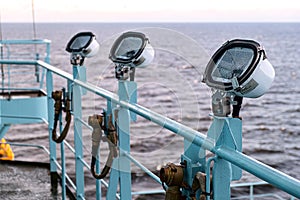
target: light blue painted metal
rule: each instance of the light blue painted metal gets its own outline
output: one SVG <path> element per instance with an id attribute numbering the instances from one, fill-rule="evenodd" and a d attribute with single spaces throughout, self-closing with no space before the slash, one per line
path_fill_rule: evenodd
<path id="1" fill-rule="evenodd" d="M 13 99 L 15 98 L 6 99 L 4 98 L 0 100 L 0 120 L 1 124 L 5 124 L 6 127 L 9 127 L 10 124 L 16 124 L 39 123 L 44 123 L 44 122 L 48 123 L 47 104 L 47 97 L 38 97 L 32 98 L 25 98 Z M 46 57 L 45 61 L 49 63 L 50 61 L 50 40 L 34 40 L 36 41 L 28 40 L 1 40 L 0 43 L 1 47 L 5 46 L 7 48 L 6 57 L 8 59 L 10 59 L 11 54 L 9 45 L 26 44 L 34 44 L 32 43 L 46 45 Z M 1 90 L 6 92 L 6 91 L 10 92 L 12 90 L 23 90 L 23 88 L 10 88 L 10 64 L 8 64 L 7 70 L 9 71 L 4 74 L 8 75 L 7 80 L 8 78 L 7 85 L 3 83 L 4 79 L 3 77 L 2 82 L 2 86 Z M 42 90 L 40 88 L 30 88 L 36 91 Z M 2 54 L 1 59 L 5 58 Z M 41 67 L 37 64 L 36 65 L 37 67 Z M 26 87 L 25 90 L 29 90 Z M 2 133 L 4 137 L 4 132 L 2 132 Z"/>
<path id="2" fill-rule="evenodd" d="M 3 123 L 5 128 L 2 132 L 2 138 L 7 131 L 10 124 L 17 124 L 40 123 L 44 123 L 48 124 L 48 119 L 50 119 L 49 129 L 49 133 L 52 131 L 50 130 L 51 124 L 51 114 L 48 113 L 48 106 L 54 105 L 49 100 L 48 96 L 44 96 L 40 97 L 24 97 L 16 99 L 14 98 L 6 99 L 4 98 L 0 100 L 0 118 L 1 124 Z M 50 64 L 50 41 L 46 40 L 34 41 L 25 41 L 21 40 L 17 41 L 11 41 L 9 40 L 5 41 L 1 40 L 0 43 L 6 45 L 7 50 L 6 54 L 6 58 L 9 59 L 11 58 L 10 45 L 27 44 L 33 44 L 31 43 L 46 45 L 46 57 L 45 62 Z M 7 80 L 5 84 L 2 78 L 2 86 L 1 90 L 6 92 L 17 91 L 26 91 L 30 90 L 35 91 L 41 91 L 42 87 L 31 88 L 25 87 L 27 88 L 12 88 L 10 74 L 11 76 L 11 66 L 9 63 L 6 67 L 5 77 Z M 52 154 L 50 157 L 50 172 L 56 172 L 56 166 L 54 162 L 56 158 L 55 146 L 52 144 L 50 134 L 49 137 L 49 147 Z M 48 83 L 49 90 L 53 91 L 52 90 L 52 79 L 51 72 L 49 72 L 48 77 L 49 82 Z M 23 75 L 21 74 L 15 73 L 14 76 Z M 39 68 L 40 67 L 37 63 L 35 66 Z M 41 79 L 40 82 L 44 82 L 44 79 Z M 18 65 L 13 67 L 18 68 Z M 43 68 L 44 72 L 47 69 Z"/>
<path id="3" fill-rule="evenodd" d="M 66 178 L 73 189 L 76 191 L 77 189 L 76 185 L 74 184 L 70 177 L 66 174 Z M 55 160 L 55 164 L 59 170 L 62 170 L 61 166 L 58 161 L 59 160 Z"/>
<path id="4" fill-rule="evenodd" d="M 231 149 L 224 147 L 215 148 L 212 140 L 208 138 L 204 135 L 192 129 L 172 120 L 165 117 L 141 106 L 136 104 L 131 104 L 125 101 L 119 101 L 118 96 L 110 92 L 103 89 L 90 84 L 82 82 L 78 80 L 72 80 L 72 75 L 50 65 L 42 61 L 14 61 L 2 60 L 0 63 L 4 63 L 8 64 L 19 63 L 36 64 L 36 63 L 58 75 L 79 85 L 94 93 L 99 95 L 107 99 L 113 103 L 116 103 L 123 107 L 128 109 L 149 120 L 177 134 L 182 136 L 189 141 L 206 149 L 216 154 L 222 158 L 249 172 L 279 188 L 288 193 L 300 198 L 300 194 L 297 193 L 297 189 L 294 188 L 300 188 L 300 181 L 293 178 L 283 173 L 249 157 L 241 153 Z M 283 180 L 285 181 L 278 181 Z"/>
<path id="5" fill-rule="evenodd" d="M 53 81 L 52 72 L 49 70 L 47 70 L 46 73 L 46 79 L 47 95 L 48 113 L 48 122 L 49 120 L 48 127 L 49 136 L 48 138 L 49 142 L 50 158 L 50 172 L 57 172 L 57 168 L 55 163 L 56 157 L 57 159 L 56 150 L 56 145 L 54 141 L 52 139 L 52 132 L 54 124 L 54 100 L 53 100 L 51 95 L 53 90 Z"/>
<path id="6" fill-rule="evenodd" d="M 238 166 L 256 176 L 278 188 L 298 198 L 300 198 L 299 187 L 300 189 L 300 181 L 277 170 L 265 164 L 236 151 L 234 151 L 225 147 L 221 147 L 223 148 L 216 149 L 216 154 L 234 164 Z"/>
<path id="7" fill-rule="evenodd" d="M 242 152 L 242 122 L 240 119 L 234 118 L 225 118 L 226 124 L 227 124 L 226 129 L 225 129 L 223 134 L 225 134 L 225 140 L 224 144 L 229 147 L 233 146 L 232 147 L 232 148 L 239 152 Z M 240 179 L 242 176 L 242 169 L 232 164 L 232 180 L 240 180 Z"/>
<path id="8" fill-rule="evenodd" d="M 249 195 L 245 195 L 237 197 L 231 198 L 232 199 L 237 200 L 242 199 L 246 199 L 253 200 L 259 198 L 257 199 L 265 198 L 263 197 L 270 199 L 270 198 L 275 199 L 283 200 L 283 198 L 279 196 L 278 195 L 273 193 L 255 194 L 254 191 L 254 187 L 257 186 L 266 186 L 270 184 L 264 181 L 260 181 L 260 182 L 241 183 L 237 183 L 231 184 L 231 188 L 244 187 L 249 187 Z M 292 196 L 290 199 L 294 199 Z"/>
<path id="9" fill-rule="evenodd" d="M 131 171 L 130 160 L 125 156 L 127 155 L 122 154 L 123 151 L 130 154 L 130 113 L 128 109 L 122 107 L 118 110 L 117 125 L 119 146 L 120 152 L 119 158 L 120 190 L 120 195 L 121 199 L 132 199 L 131 192 Z M 118 82 L 119 88 L 118 93 L 120 100 L 129 102 L 133 100 L 136 102 L 136 83 L 129 81 L 125 81 L 119 80 Z M 132 93 L 133 95 L 135 99 L 132 99 Z M 133 115 L 133 119 L 135 118 Z"/>
<path id="10" fill-rule="evenodd" d="M 61 156 L 61 178 L 62 194 L 62 199 L 66 199 L 66 171 L 65 154 L 65 149 L 64 142 L 65 141 L 61 142 L 60 146 Z M 59 125 L 60 133 L 61 133 L 63 129 L 62 124 L 62 110 L 59 117 L 59 123 L 60 121 Z"/>
<path id="11" fill-rule="evenodd" d="M 75 154 L 75 150 L 65 139 L 64 143 L 68 148 L 71 152 Z M 80 163 L 81 161 L 83 165 L 89 170 L 91 170 L 90 166 L 86 163 L 86 161 L 82 158 L 81 160 L 80 158 Z M 102 179 L 100 181 L 103 186 L 108 187 L 108 183 Z M 68 179 L 68 176 L 66 176 L 69 182 L 72 180 Z M 101 188 L 97 188 L 95 189 L 99 189 Z M 101 192 L 100 190 L 99 192 Z"/>
<path id="12" fill-rule="evenodd" d="M 214 141 L 216 149 L 220 147 L 225 146 L 233 150 L 241 152 L 242 150 L 242 129 L 241 120 L 237 119 L 230 118 L 214 117 L 214 120 L 208 132 L 208 137 Z M 230 184 L 232 180 L 239 180 L 242 175 L 242 170 L 239 168 L 233 165 L 227 161 L 219 157 L 214 158 L 213 173 L 213 198 L 216 200 L 230 199 Z"/>
<path id="13" fill-rule="evenodd" d="M 216 157 L 216 156 L 212 157 L 211 157 L 207 159 L 205 174 L 206 172 L 206 182 L 205 180 L 206 188 L 205 186 L 206 191 L 204 191 L 208 194 L 212 193 L 211 192 L 211 188 L 210 185 L 211 187 L 210 174 L 210 170 L 211 162 L 214 161 L 215 161 Z M 206 200 L 210 200 L 210 195 L 207 195 L 206 198 Z"/>
<path id="14" fill-rule="evenodd" d="M 118 171 L 120 164 L 121 166 L 120 160 L 119 158 L 115 158 L 113 161 L 111 168 L 110 176 L 109 179 L 109 183 L 107 192 L 106 199 L 115 199 L 117 192 L 118 185 L 119 181 L 119 176 L 120 178 L 119 171 Z"/>
<path id="15" fill-rule="evenodd" d="M 75 156 L 75 162 L 76 180 L 76 184 L 77 188 L 76 193 L 76 197 L 79 199 L 84 199 L 84 171 L 83 166 L 84 168 L 83 162 L 82 164 L 81 159 L 83 159 L 83 154 L 82 133 L 82 124 L 79 119 L 83 118 L 82 117 L 82 104 L 81 100 L 82 96 L 82 92 L 81 88 L 78 84 L 74 84 L 73 86 L 72 95 L 72 106 L 74 122 L 74 134 Z M 78 67 L 74 67 L 73 76 L 75 81 L 78 77 L 78 71 L 75 69 Z"/>
<path id="16" fill-rule="evenodd" d="M 18 143 L 6 142 L 6 143 L 11 145 L 12 146 L 16 146 L 29 147 L 33 147 L 41 149 L 47 153 L 47 155 L 50 155 L 50 153 L 48 149 L 43 145 L 30 144 L 22 143 Z"/>
<path id="17" fill-rule="evenodd" d="M 126 94 L 119 94 L 119 96 L 122 95 L 127 95 L 126 100 L 128 97 L 129 102 L 133 104 L 136 104 L 137 102 L 137 83 L 132 81 L 127 81 L 126 84 L 126 89 L 125 88 L 122 90 L 126 91 Z M 136 113 L 132 112 L 130 112 L 131 121 L 136 121 L 137 119 Z M 126 101 L 125 98 L 124 100 Z M 122 98 L 121 100 L 123 100 Z"/>
<path id="18" fill-rule="evenodd" d="M 250 188 L 250 200 L 254 200 L 253 193 L 253 188 L 254 190 L 253 185 L 251 185 Z"/>
<path id="19" fill-rule="evenodd" d="M 5 55 L 1 56 L 1 59 L 20 59 L 24 58 L 25 55 L 30 56 L 30 59 L 34 59 L 39 60 L 41 54 L 44 58 L 45 62 L 50 64 L 50 47 L 51 41 L 49 40 L 1 40 L 0 42 L 0 46 L 4 47 L 7 51 L 3 51 Z M 9 64 L 5 66 L 4 74 L 5 76 L 3 80 L 2 78 L 2 89 L 11 88 L 12 84 L 11 83 L 11 76 L 16 76 L 19 72 L 15 70 L 11 70 L 14 68 L 14 69 L 18 66 L 12 66 Z M 18 50 L 13 52 L 10 52 L 18 47 L 23 46 L 25 45 L 33 45 L 37 46 L 37 45 L 45 47 L 45 50 L 41 48 L 39 48 L 39 52 L 35 52 L 35 54 L 24 54 L 24 52 L 20 54 Z M 37 88 L 41 89 L 44 85 L 45 70 L 44 67 L 41 74 L 40 71 L 40 66 L 36 65 L 35 67 L 36 69 L 35 71 L 36 79 L 35 83 L 39 82 L 39 86 Z M 14 84 L 22 83 L 23 82 L 18 82 L 14 81 Z M 28 66 L 24 66 L 23 69 L 28 68 Z M 32 70 L 30 70 L 29 74 L 32 74 Z M 28 82 L 26 81 L 26 83 L 30 83 Z M 26 73 L 28 72 L 23 72 Z"/>
<path id="20" fill-rule="evenodd" d="M 79 80 L 83 82 L 86 82 L 86 67 L 84 66 L 73 66 L 73 78 Z M 81 95 L 85 95 L 87 92 L 88 91 L 84 88 L 80 87 L 81 93 Z"/>
<path id="21" fill-rule="evenodd" d="M 117 125 L 118 125 L 121 152 L 119 157 L 114 160 L 110 178 L 108 193 L 108 197 L 112 197 L 112 199 L 119 198 L 117 192 L 117 184 L 120 183 L 120 197 L 123 199 L 131 199 L 131 187 L 126 186 L 130 180 L 130 158 L 127 156 L 130 155 L 130 130 L 129 126 L 130 122 L 130 116 L 129 111 L 133 112 L 185 138 L 185 153 L 183 158 L 189 161 L 192 165 L 195 160 L 203 157 L 194 158 L 193 152 L 199 153 L 198 146 L 217 154 L 214 160 L 215 164 L 213 172 L 216 182 L 227 183 L 226 186 L 215 189 L 223 195 L 223 199 L 230 198 L 230 191 L 228 191 L 228 184 L 233 179 L 238 179 L 240 176 L 240 167 L 267 181 L 283 190 L 300 198 L 297 190 L 300 186 L 299 181 L 259 162 L 241 153 L 241 147 L 240 143 L 241 137 L 239 129 L 242 126 L 237 125 L 228 118 L 220 119 L 222 122 L 209 130 L 209 134 L 214 136 L 208 137 L 192 129 L 165 117 L 141 106 L 130 100 L 130 86 L 126 85 L 126 81 L 119 81 L 119 96 L 78 79 L 71 75 L 42 61 L 24 61 L 0 60 L 0 63 L 8 64 L 33 65 L 38 65 L 46 69 L 48 99 L 48 108 L 53 110 L 53 101 L 49 101 L 49 94 L 52 90 L 52 72 L 68 80 L 68 87 L 73 85 L 73 101 L 74 129 L 76 168 L 76 180 L 77 198 L 84 198 L 84 182 L 83 171 L 84 161 L 82 155 L 82 151 L 81 102 L 81 89 L 82 87 L 107 99 L 110 106 L 109 112 L 116 107 L 110 105 L 119 105 Z M 50 112 L 53 117 L 54 113 L 48 111 L 49 127 L 54 126 L 50 118 Z M 205 167 L 206 163 L 201 159 L 199 167 Z M 49 128 L 49 137 L 51 134 L 51 128 Z M 50 147 L 50 154 L 55 153 L 51 151 L 51 144 Z M 216 199 L 221 199 L 221 196 L 217 196 Z M 48 90 L 48 85 L 50 85 L 51 90 Z M 54 163 L 57 164 L 56 157 Z M 222 177 L 222 173 L 227 175 Z M 190 170 L 192 175 L 194 172 Z"/>
<path id="22" fill-rule="evenodd" d="M 8 45 L 23 44 L 27 45 L 36 44 L 51 44 L 51 41 L 46 39 L 37 39 L 35 40 L 1 40 L 1 42 L 0 43 Z"/>
<path id="23" fill-rule="evenodd" d="M 121 199 L 132 199 L 131 190 L 131 175 L 130 160 L 122 152 L 130 153 L 130 114 L 128 109 L 121 107 L 116 109 L 113 113 L 117 112 L 118 117 L 115 116 L 114 118 L 117 119 L 117 127 L 119 146 L 120 152 L 118 158 L 114 159 L 112 169 L 108 190 L 107 199 L 111 199 L 114 198 L 118 184 L 120 183 L 120 195 Z M 119 80 L 118 83 L 118 93 L 121 100 L 128 102 L 131 100 L 132 91 L 136 91 L 136 89 L 131 89 L 134 87 L 136 88 L 136 85 L 131 82 L 127 81 Z"/>
<path id="24" fill-rule="evenodd" d="M 61 178 L 62 178 L 61 182 L 62 182 L 61 186 L 62 184 L 62 198 L 65 199 L 66 199 L 66 171 L 65 156 L 65 150 L 64 143 L 63 141 L 60 145 L 61 151 L 61 166 L 62 170 L 61 168 L 62 173 Z"/>
<path id="25" fill-rule="evenodd" d="M 10 100 L 6 99 L 1 99 L 1 122 L 4 124 L 18 124 L 39 123 L 44 123 L 44 121 L 40 119 L 44 119 L 48 122 L 47 97 L 45 96 L 43 97 L 38 97 L 11 99 Z"/>
<path id="26" fill-rule="evenodd" d="M 96 179 L 96 200 L 101 200 L 102 195 L 101 188 L 101 181 L 102 180 Z M 100 163 L 100 155 L 97 156 L 96 165 L 96 173 L 98 174 L 102 173 L 100 171 L 101 168 L 99 167 L 101 166 Z"/>
<path id="27" fill-rule="evenodd" d="M 213 191 L 213 199 L 216 200 L 229 200 L 231 196 L 230 187 L 230 185 L 232 177 L 232 171 L 231 164 L 227 161 L 221 158 L 217 157 L 215 160 L 212 173 Z"/>
<path id="28" fill-rule="evenodd" d="M 296 191 L 300 186 L 300 181 L 293 178 L 287 175 L 260 162 L 253 159 L 248 156 L 241 153 L 237 151 L 224 147 L 215 148 L 214 143 L 210 138 L 206 138 L 206 136 L 188 127 L 177 122 L 152 111 L 137 104 L 131 104 L 125 101 L 119 101 L 119 97 L 114 94 L 101 88 L 95 86 L 88 83 L 84 83 L 77 80 L 74 80 L 75 83 L 85 88 L 90 91 L 103 97 L 111 101 L 112 102 L 117 103 L 121 106 L 128 109 L 149 120 L 183 137 L 189 141 L 210 151 L 239 167 L 247 171 L 268 182 L 286 192 L 296 197 L 300 198 L 300 194 Z M 42 66 L 67 79 L 72 80 L 71 75 L 59 69 L 45 63 L 41 61 L 36 61 Z M 280 180 L 284 180 L 284 185 Z"/>
<path id="29" fill-rule="evenodd" d="M 184 152 L 181 156 L 181 163 L 185 165 L 184 170 L 184 181 L 190 186 L 192 186 L 193 180 L 196 174 L 196 173 L 200 171 L 205 172 L 206 160 L 206 159 L 205 155 L 201 155 L 201 148 L 190 141 L 186 139 L 184 139 Z M 188 196 L 190 196 L 190 190 L 188 187 L 187 189 L 183 188 L 183 195 Z"/>
<path id="30" fill-rule="evenodd" d="M 131 157 L 130 153 L 128 153 L 124 151 L 121 153 L 123 154 L 133 163 L 141 169 L 147 174 L 154 180 L 161 185 L 162 183 L 159 178 L 158 176 L 157 176 L 153 173 L 147 168 L 138 161 L 132 156 Z"/>
<path id="31" fill-rule="evenodd" d="M 0 131 L 0 139 L 4 138 L 5 135 L 8 131 L 10 127 L 10 125 L 8 124 L 4 124 L 0 123 L 1 124 Z M 1 101 L 0 103 L 1 105 Z M 1 120 L 1 116 L 0 118 Z"/>
<path id="32" fill-rule="evenodd" d="M 128 109 L 122 108 L 118 111 L 117 128 L 118 128 L 119 142 L 119 148 L 122 149 L 121 153 L 120 151 L 119 161 L 119 165 L 118 170 L 119 168 L 120 184 L 120 195 L 121 199 L 132 199 L 131 192 L 131 170 L 130 161 L 127 157 L 122 154 L 122 152 L 123 151 L 130 153 L 130 114 Z"/>

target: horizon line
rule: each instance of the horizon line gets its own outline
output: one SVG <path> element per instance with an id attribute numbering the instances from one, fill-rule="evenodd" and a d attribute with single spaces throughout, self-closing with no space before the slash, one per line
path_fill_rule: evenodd
<path id="1" fill-rule="evenodd" d="M 260 24 L 267 23 L 300 23 L 300 21 L 108 21 L 110 22 L 104 21 L 77 21 L 79 22 L 73 21 L 63 21 L 59 22 L 55 21 L 43 21 L 37 22 L 37 21 L 35 22 L 36 24 L 43 23 L 103 23 L 107 24 L 112 23 L 112 24 L 123 23 L 163 23 L 262 23 Z M 1 23 L 32 23 L 34 22 L 27 21 L 5 21 L 7 22 L 2 21 Z"/>

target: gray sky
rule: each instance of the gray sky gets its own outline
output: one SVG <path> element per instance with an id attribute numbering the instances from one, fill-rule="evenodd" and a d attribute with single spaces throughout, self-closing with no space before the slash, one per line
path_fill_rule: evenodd
<path id="1" fill-rule="evenodd" d="M 150 0 L 148 1 L 136 0 L 47 0 L 34 0 L 36 21 L 39 22 L 300 22 L 300 0 L 294 0 L 274 1 L 266 0 L 201 0 Z M 31 0 L 0 0 L 1 4 L 0 10 L 2 22 L 32 22 Z"/>

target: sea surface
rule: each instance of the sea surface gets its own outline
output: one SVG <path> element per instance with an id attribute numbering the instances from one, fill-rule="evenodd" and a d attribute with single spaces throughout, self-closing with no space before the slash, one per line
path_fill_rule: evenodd
<path id="1" fill-rule="evenodd" d="M 243 153 L 294 177 L 300 180 L 300 48 L 300 24 L 296 23 L 151 23 L 120 23 L 41 23 L 36 25 L 38 39 L 48 39 L 52 41 L 51 48 L 51 64 L 71 73 L 72 67 L 69 60 L 70 56 L 65 50 L 68 40 L 76 33 L 80 31 L 92 31 L 100 43 L 100 52 L 94 57 L 86 60 L 88 82 L 95 84 L 113 92 L 117 92 L 117 82 L 114 76 L 114 67 L 108 57 L 110 48 L 114 40 L 124 31 L 132 30 L 144 32 L 148 37 L 155 50 L 155 57 L 153 63 L 146 68 L 136 68 L 136 81 L 138 85 L 138 103 L 146 107 L 188 126 L 205 134 L 212 121 L 210 115 L 211 93 L 209 88 L 201 82 L 203 73 L 210 56 L 227 40 L 238 38 L 254 39 L 263 45 L 267 53 L 267 57 L 274 67 L 276 74 L 272 87 L 264 96 L 256 99 L 244 99 L 241 112 L 243 124 Z M 158 171 L 161 166 L 169 162 L 179 163 L 181 154 L 183 150 L 183 139 L 138 116 L 138 121 L 131 124 L 131 151 L 134 157 L 154 172 Z M 48 146 L 47 125 L 17 125 L 12 127 L 6 137 L 7 141 L 22 143 L 37 143 Z M 16 24 L 2 24 L 2 33 L 3 39 L 33 39 L 32 24 Z M 83 97 L 83 118 L 86 122 L 89 115 L 98 114 L 106 107 L 106 100 L 89 93 Z M 40 150 L 14 147 L 15 159 L 49 162 L 48 157 Z M 152 188 L 161 189 L 159 185 L 152 181 L 142 172 L 133 165 L 133 187 L 135 191 Z M 87 128 L 83 128 L 83 147 L 85 156 L 90 163 L 91 141 L 91 131 Z M 94 199 L 95 191 L 95 182 L 87 170 L 86 175 L 86 195 L 88 199 Z M 74 175 L 74 158 L 72 153 L 67 151 L 67 171 Z M 268 187 L 264 188 L 259 187 L 256 192 L 270 191 L 288 199 L 288 195 L 276 189 Z M 67 86 L 65 81 L 55 76 L 54 80 L 55 90 Z M 260 181 L 253 176 L 244 172 L 242 182 Z M 247 195 L 248 189 L 234 189 L 233 195 Z M 137 199 L 164 199 L 163 195 L 135 197 Z M 107 155 L 107 145 L 101 145 L 101 152 L 102 159 Z M 73 144 L 73 132 L 67 136 L 67 141 Z M 24 50 L 32 50 L 31 46 Z"/>

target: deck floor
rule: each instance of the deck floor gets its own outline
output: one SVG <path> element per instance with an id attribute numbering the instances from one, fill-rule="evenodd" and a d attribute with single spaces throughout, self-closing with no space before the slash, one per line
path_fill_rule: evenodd
<path id="1" fill-rule="evenodd" d="M 49 199 L 61 199 L 60 192 L 59 190 L 57 195 L 51 192 L 51 186 L 50 179 L 49 170 L 45 167 L 26 165 L 19 164 L 15 165 L 11 163 L 4 162 L 0 162 L 0 199 L 3 200 L 16 200 L 14 199 L 22 200 L 28 199 L 32 200 Z"/>

